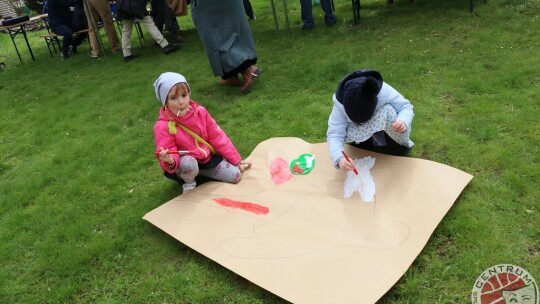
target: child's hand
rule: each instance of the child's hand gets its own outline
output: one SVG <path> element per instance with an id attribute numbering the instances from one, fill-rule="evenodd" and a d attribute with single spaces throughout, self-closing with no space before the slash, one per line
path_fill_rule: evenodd
<path id="1" fill-rule="evenodd" d="M 344 171 L 347 172 L 351 170 L 355 169 L 354 165 L 345 158 L 344 157 L 340 159 L 338 163 L 339 168 Z"/>
<path id="2" fill-rule="evenodd" d="M 252 165 L 252 163 L 244 161 L 245 160 L 241 160 L 237 166 L 241 172 L 242 172 L 247 169 L 249 169 Z"/>
<path id="3" fill-rule="evenodd" d="M 407 130 L 407 126 L 406 125 L 403 121 L 398 119 L 392 125 L 393 129 L 397 132 L 402 133 L 406 131 Z"/>
<path id="4" fill-rule="evenodd" d="M 160 147 L 159 158 L 162 161 L 168 164 L 169 165 L 173 165 L 174 163 L 174 158 L 169 154 L 167 154 L 167 153 L 169 149 L 163 149 L 163 147 Z"/>

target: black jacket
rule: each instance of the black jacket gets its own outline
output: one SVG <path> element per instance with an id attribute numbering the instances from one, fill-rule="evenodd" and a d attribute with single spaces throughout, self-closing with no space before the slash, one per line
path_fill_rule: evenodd
<path id="1" fill-rule="evenodd" d="M 73 19 L 73 13 L 70 9 L 70 7 L 75 7 L 77 1 L 73 0 L 47 0 L 47 8 L 49 23 L 53 29 L 56 25 L 61 24 L 65 25 L 71 28 Z"/>
<path id="2" fill-rule="evenodd" d="M 120 20 L 133 19 L 137 18 L 138 19 L 143 19 L 148 13 L 146 7 L 149 0 L 117 0 L 118 11 L 117 15 Z"/>

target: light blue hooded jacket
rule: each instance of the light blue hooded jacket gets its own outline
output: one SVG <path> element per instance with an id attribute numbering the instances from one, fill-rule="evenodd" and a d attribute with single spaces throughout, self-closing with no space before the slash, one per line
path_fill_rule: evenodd
<path id="1" fill-rule="evenodd" d="M 339 160 L 343 157 L 342 152 L 344 149 L 345 140 L 347 133 L 348 126 L 352 121 L 347 115 L 344 108 L 342 100 L 343 92 L 346 82 L 354 78 L 370 76 L 375 78 L 381 83 L 381 89 L 377 96 L 377 102 L 375 111 L 387 104 L 392 105 L 398 114 L 397 118 L 403 121 L 410 131 L 414 114 L 413 109 L 413 105 L 396 90 L 392 87 L 383 81 L 382 77 L 378 72 L 370 70 L 359 70 L 348 75 L 341 80 L 337 90 L 333 97 L 333 108 L 328 121 L 327 140 L 330 156 L 335 167 L 338 168 Z M 374 136 L 380 135 L 377 132 Z"/>

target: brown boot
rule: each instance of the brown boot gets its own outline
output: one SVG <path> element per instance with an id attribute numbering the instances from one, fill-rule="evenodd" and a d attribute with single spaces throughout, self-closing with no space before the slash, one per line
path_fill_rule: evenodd
<path id="1" fill-rule="evenodd" d="M 242 88 L 241 89 L 241 93 L 247 93 L 250 87 L 257 78 L 261 75 L 262 71 L 263 70 L 254 65 L 252 65 L 244 71 L 242 73 L 244 79 L 244 83 Z"/>
<path id="2" fill-rule="evenodd" d="M 243 94 L 248 92 L 251 86 L 255 80 L 256 78 L 251 71 L 251 67 L 250 67 L 248 68 L 242 72 L 243 78 L 243 85 L 239 92 L 243 93 Z"/>
<path id="3" fill-rule="evenodd" d="M 242 83 L 238 77 L 239 76 L 237 76 L 226 79 L 223 79 L 219 80 L 219 84 L 221 85 L 232 86 L 241 86 L 242 84 Z"/>

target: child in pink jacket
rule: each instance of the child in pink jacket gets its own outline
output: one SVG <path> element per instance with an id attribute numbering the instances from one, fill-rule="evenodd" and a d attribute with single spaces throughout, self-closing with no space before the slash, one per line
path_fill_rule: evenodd
<path id="1" fill-rule="evenodd" d="M 154 126 L 154 132 L 156 147 L 156 156 L 166 176 L 183 184 L 183 194 L 197 187 L 195 177 L 199 175 L 220 181 L 232 183 L 238 183 L 241 178 L 241 172 L 252 165 L 247 162 L 243 161 L 239 153 L 231 141 L 205 108 L 194 101 L 190 99 L 190 87 L 185 77 L 177 73 L 167 72 L 160 75 L 154 84 L 156 96 L 162 103 L 158 119 Z"/>

